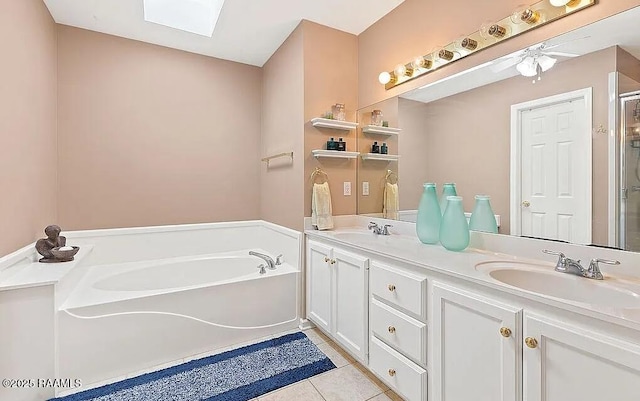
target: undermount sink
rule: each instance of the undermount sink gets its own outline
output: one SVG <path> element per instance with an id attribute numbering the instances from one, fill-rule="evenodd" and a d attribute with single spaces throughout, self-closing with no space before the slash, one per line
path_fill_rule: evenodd
<path id="1" fill-rule="evenodd" d="M 630 282 L 613 278 L 606 278 L 602 281 L 590 279 L 554 271 L 552 266 L 528 263 L 496 261 L 479 263 L 475 269 L 479 271 L 485 271 L 493 279 L 511 286 L 542 295 L 588 304 L 619 308 L 640 308 L 640 283 Z"/>

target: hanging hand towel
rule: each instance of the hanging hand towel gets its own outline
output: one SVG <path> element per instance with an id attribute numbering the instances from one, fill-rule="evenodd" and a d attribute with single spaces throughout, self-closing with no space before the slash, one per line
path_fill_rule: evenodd
<path id="1" fill-rule="evenodd" d="M 383 216 L 384 218 L 397 220 L 398 218 L 399 203 L 398 190 L 398 185 L 387 182 L 385 186 L 383 197 Z"/>
<path id="2" fill-rule="evenodd" d="M 317 227 L 318 230 L 327 230 L 333 228 L 331 197 L 328 181 L 320 185 L 314 182 L 312 196 L 312 213 L 311 217 L 312 225 Z"/>

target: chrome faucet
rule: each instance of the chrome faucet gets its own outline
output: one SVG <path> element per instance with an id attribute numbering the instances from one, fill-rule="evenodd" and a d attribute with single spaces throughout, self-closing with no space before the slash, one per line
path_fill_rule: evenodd
<path id="1" fill-rule="evenodd" d="M 603 263 L 613 265 L 619 265 L 620 261 L 595 258 L 591 260 L 588 268 L 584 268 L 581 264 L 581 261 L 568 258 L 562 252 L 558 252 L 547 250 L 543 250 L 543 253 L 554 255 L 559 257 L 554 271 L 571 274 L 591 279 L 601 280 L 605 279 L 599 267 L 599 263 Z"/>
<path id="2" fill-rule="evenodd" d="M 390 235 L 388 228 L 394 226 L 386 224 L 382 227 L 378 226 L 378 224 L 374 222 L 370 222 L 368 226 L 368 229 L 373 231 L 374 234 L 379 235 Z"/>
<path id="3" fill-rule="evenodd" d="M 274 270 L 276 265 L 276 262 L 268 255 L 253 251 L 249 251 L 249 255 L 254 256 L 261 258 L 266 262 L 269 269 Z M 278 258 L 279 259 L 281 258 L 281 254 Z M 262 269 L 260 274 L 265 274 L 263 273 L 262 273 Z"/>

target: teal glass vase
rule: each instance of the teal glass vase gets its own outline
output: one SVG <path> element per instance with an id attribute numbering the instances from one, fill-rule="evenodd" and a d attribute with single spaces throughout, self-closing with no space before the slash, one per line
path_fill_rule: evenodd
<path id="1" fill-rule="evenodd" d="M 498 233 L 498 229 L 494 213 L 490 203 L 490 196 L 484 195 L 475 195 L 475 205 L 469 223 L 469 228 L 470 230 L 494 233 Z"/>
<path id="2" fill-rule="evenodd" d="M 416 232 L 419 239 L 422 243 L 429 244 L 437 244 L 439 240 L 439 236 L 442 217 L 436 191 L 436 185 L 433 183 L 424 183 L 424 190 L 419 203 L 416 222 Z"/>
<path id="3" fill-rule="evenodd" d="M 462 197 L 454 196 L 447 197 L 447 207 L 443 216 L 439 235 L 442 246 L 451 251 L 462 251 L 469 245 L 470 237 L 469 228 L 466 217 L 464 213 L 462 202 Z"/>
<path id="4" fill-rule="evenodd" d="M 457 193 L 455 183 L 445 183 L 444 185 L 443 183 L 443 188 L 442 193 L 440 199 L 440 208 L 442 215 L 445 212 L 447 204 L 447 197 L 450 196 L 457 196 Z"/>

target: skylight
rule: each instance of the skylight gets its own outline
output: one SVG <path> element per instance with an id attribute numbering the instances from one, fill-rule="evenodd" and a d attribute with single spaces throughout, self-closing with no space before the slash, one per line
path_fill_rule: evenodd
<path id="1" fill-rule="evenodd" d="M 224 0 L 143 0 L 144 6 L 144 19 L 146 21 L 204 36 L 211 37 L 223 6 Z"/>

